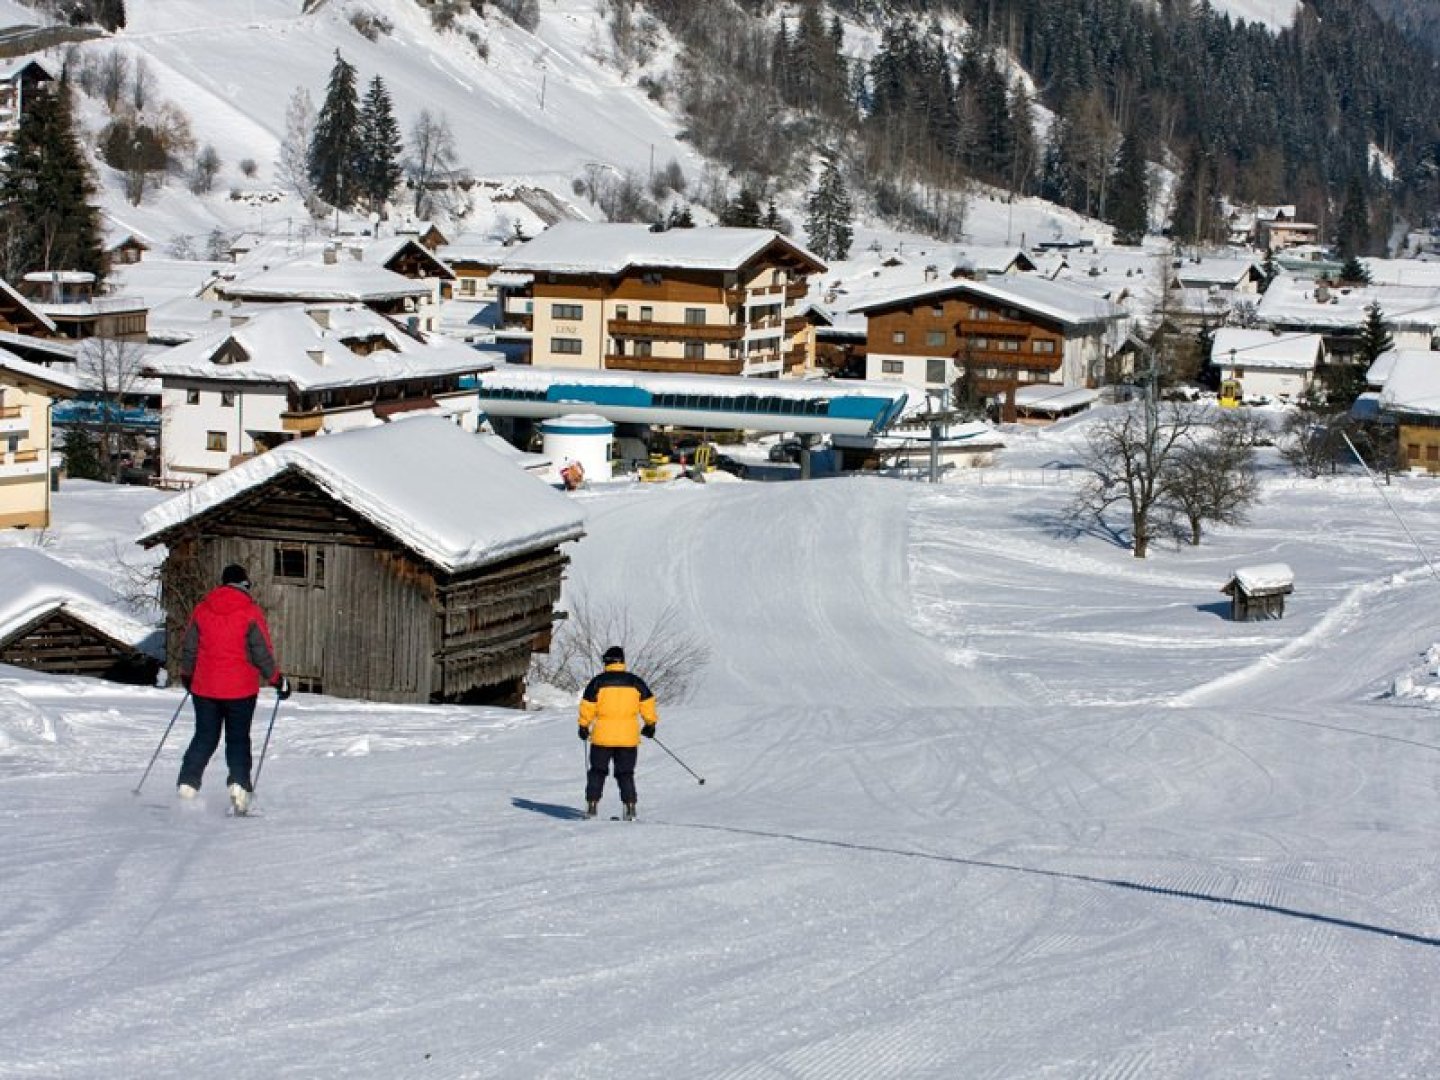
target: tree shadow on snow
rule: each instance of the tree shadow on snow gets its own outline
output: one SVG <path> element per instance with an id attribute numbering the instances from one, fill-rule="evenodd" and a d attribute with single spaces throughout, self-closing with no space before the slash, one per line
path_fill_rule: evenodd
<path id="1" fill-rule="evenodd" d="M 583 819 L 584 815 L 580 810 L 574 807 L 557 804 L 541 803 L 518 797 L 512 797 L 512 807 L 541 814 L 558 819 L 571 820 Z"/>

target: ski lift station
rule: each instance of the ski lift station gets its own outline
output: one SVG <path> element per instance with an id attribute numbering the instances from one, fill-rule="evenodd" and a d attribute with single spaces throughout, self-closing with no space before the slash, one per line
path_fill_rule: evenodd
<path id="1" fill-rule="evenodd" d="M 479 409 L 493 421 L 522 424 L 584 413 L 616 424 L 715 430 L 738 430 L 805 435 L 874 435 L 884 432 L 900 417 L 910 393 L 903 384 L 830 379 L 790 380 L 678 374 L 580 370 L 501 364 L 466 381 L 477 390 Z"/>

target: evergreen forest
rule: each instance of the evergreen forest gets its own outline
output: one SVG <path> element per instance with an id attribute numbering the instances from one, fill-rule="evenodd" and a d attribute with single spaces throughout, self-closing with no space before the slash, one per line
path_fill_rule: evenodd
<path id="1" fill-rule="evenodd" d="M 646 0 L 646 6 L 685 46 L 679 76 L 659 93 L 673 93 L 696 146 L 742 176 L 762 200 L 776 186 L 811 185 L 817 161 L 841 156 L 855 191 L 895 224 L 957 235 L 963 227 L 963 201 L 954 195 L 977 181 L 1016 194 L 1037 194 L 1115 223 L 1121 236 L 1134 236 L 1146 220 L 1185 242 L 1222 237 L 1221 199 L 1253 204 L 1292 204 L 1332 241 L 1344 218 L 1349 250 L 1378 253 L 1399 224 L 1429 224 L 1440 202 L 1440 116 L 1434 55 L 1400 17 L 1401 0 L 1374 0 L 1391 18 L 1356 0 L 1307 0 L 1292 26 L 1278 33 L 1216 13 L 1201 0 L 804 0 L 798 7 L 748 0 L 699 5 L 683 0 Z M 1163 164 L 1175 175 L 1177 198 L 1166 203 L 1137 162 Z M 878 35 L 879 47 L 863 62 L 845 36 L 857 24 Z M 975 32 L 961 35 L 959 18 Z"/>

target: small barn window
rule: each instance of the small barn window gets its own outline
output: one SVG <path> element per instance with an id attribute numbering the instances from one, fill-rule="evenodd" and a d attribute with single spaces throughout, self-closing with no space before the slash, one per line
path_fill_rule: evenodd
<path id="1" fill-rule="evenodd" d="M 273 572 L 274 578 L 295 581 L 309 580 L 309 563 L 307 547 L 300 545 L 276 544 L 274 551 Z"/>
<path id="2" fill-rule="evenodd" d="M 227 449 L 227 433 L 223 431 L 208 431 L 206 438 L 206 447 L 207 451 L 218 452 L 225 452 Z"/>

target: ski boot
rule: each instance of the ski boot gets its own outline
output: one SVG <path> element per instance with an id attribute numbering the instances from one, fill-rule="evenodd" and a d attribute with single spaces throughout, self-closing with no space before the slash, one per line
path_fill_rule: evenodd
<path id="1" fill-rule="evenodd" d="M 587 800 L 585 816 L 588 818 L 593 818 L 597 816 L 598 812 L 598 800 Z"/>
<path id="2" fill-rule="evenodd" d="M 234 814 L 242 817 L 248 813 L 251 797 L 251 793 L 238 783 L 231 783 L 228 789 Z"/>
<path id="3" fill-rule="evenodd" d="M 623 816 L 623 820 L 630 821 L 636 820 L 637 815 L 636 802 L 631 801 L 624 804 Z"/>

